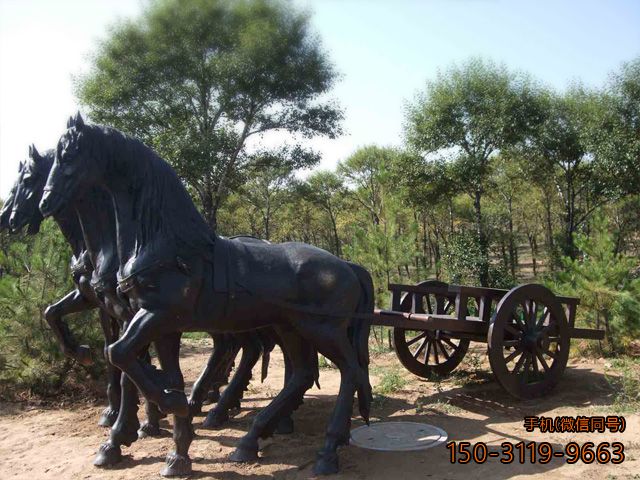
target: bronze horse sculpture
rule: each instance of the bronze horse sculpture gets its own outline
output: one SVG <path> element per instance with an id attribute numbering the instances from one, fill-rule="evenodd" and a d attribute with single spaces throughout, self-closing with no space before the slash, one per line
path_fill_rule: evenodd
<path id="1" fill-rule="evenodd" d="M 92 363 L 90 352 L 87 346 L 78 346 L 63 317 L 68 314 L 97 308 L 104 332 L 105 348 L 117 338 L 120 329 L 134 314 L 116 293 L 115 275 L 118 264 L 116 254 L 114 217 L 111 199 L 100 189 L 93 190 L 54 217 L 72 250 L 73 258 L 71 267 L 76 288 L 62 299 L 46 309 L 45 316 L 64 353 L 84 364 Z M 204 426 L 218 427 L 228 418 L 228 410 L 238 405 L 251 376 L 251 370 L 262 353 L 267 354 L 277 341 L 269 332 L 259 335 L 229 335 L 215 339 L 215 347 L 207 366 L 192 392 L 190 403 L 193 409 L 199 411 L 210 387 L 217 382 L 218 387 L 224 383 L 238 350 L 243 349 L 242 359 L 230 384 L 207 417 Z M 110 440 L 101 449 L 95 461 L 96 466 L 113 465 L 121 460 L 120 445 L 129 445 L 138 437 L 159 435 L 159 413 L 156 406 L 147 402 L 147 421 L 140 427 L 137 418 L 137 397 L 130 384 L 121 391 L 128 393 L 120 398 L 120 371 L 107 362 L 109 373 L 107 394 L 110 406 L 104 412 L 99 423 L 103 426 L 112 426 L 121 411 L 123 416 L 112 430 Z M 28 224 L 30 234 L 37 233 L 43 218 L 38 208 L 46 180 L 53 163 L 53 149 L 41 156 L 33 145 L 29 150 L 29 159 L 20 165 L 18 177 L 0 214 L 2 228 L 18 231 Z M 279 433 L 289 433 L 293 427 L 291 417 L 283 417 L 279 425 Z M 243 237 L 242 241 L 261 241 Z M 266 364 L 262 373 L 266 375 Z"/>
<path id="2" fill-rule="evenodd" d="M 172 168 L 143 143 L 112 128 L 85 124 L 78 113 L 57 145 L 55 158 L 40 205 L 43 216 L 54 215 L 90 188 L 100 185 L 110 193 L 115 209 L 120 267 L 118 272 L 119 288 L 136 313 L 121 338 L 108 347 L 109 359 L 131 379 L 148 400 L 158 405 L 162 412 L 173 413 L 175 451 L 168 455 L 163 475 L 185 475 L 192 471 L 188 452 L 193 436 L 179 359 L 179 334 L 186 331 L 241 332 L 268 326 L 275 328 L 290 358 L 292 373 L 285 387 L 272 402 L 257 415 L 250 430 L 240 441 L 231 459 L 235 461 L 253 461 L 257 460 L 258 440 L 273 434 L 279 418 L 296 409 L 305 392 L 317 378 L 317 350 L 338 366 L 341 376 L 338 398 L 327 430 L 324 447 L 319 451 L 314 470 L 317 474 L 335 473 L 338 469 L 337 447 L 348 443 L 353 397 L 357 391 L 361 416 L 368 422 L 371 398 L 371 388 L 368 375 L 368 342 L 369 326 L 365 316 L 373 311 L 373 288 L 370 275 L 361 267 L 354 269 L 346 262 L 321 249 L 305 244 L 292 242 L 272 245 L 229 241 L 210 231 Z M 137 357 L 147 344 L 168 338 L 161 360 L 163 371 L 159 373 Z"/>
<path id="3" fill-rule="evenodd" d="M 63 318 L 67 314 L 97 309 L 105 341 L 105 356 L 107 346 L 117 339 L 123 323 L 132 318 L 133 314 L 127 304 L 116 295 L 115 270 L 118 266 L 118 260 L 112 256 L 116 252 L 114 219 L 108 213 L 112 208 L 111 200 L 104 191 L 93 189 L 84 197 L 57 214 L 55 220 L 72 250 L 71 272 L 76 288 L 45 310 L 45 317 L 65 355 L 83 364 L 90 364 L 92 360 L 89 348 L 78 344 Z M 160 413 L 154 405 L 147 403 L 147 421 L 140 425 L 137 418 L 137 394 L 133 385 L 125 378 L 121 378 L 120 370 L 107 362 L 108 376 L 107 394 L 109 405 L 102 415 L 99 424 L 103 426 L 114 426 L 110 434 L 116 443 L 128 445 L 139 436 L 159 435 Z M 29 159 L 20 165 L 19 174 L 5 207 L 10 204 L 6 225 L 13 231 L 18 231 L 28 224 L 30 234 L 36 234 L 43 218 L 38 208 L 46 180 L 53 163 L 54 151 L 50 150 L 41 156 L 33 145 L 29 150 Z M 149 363 L 149 358 L 145 351 L 145 358 Z"/>

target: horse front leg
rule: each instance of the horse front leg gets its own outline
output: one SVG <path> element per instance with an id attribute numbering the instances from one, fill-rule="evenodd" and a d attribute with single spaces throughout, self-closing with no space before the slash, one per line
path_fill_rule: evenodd
<path id="1" fill-rule="evenodd" d="M 104 341 L 104 347 L 103 351 L 106 362 L 107 376 L 107 392 L 108 406 L 102 413 L 98 425 L 105 427 L 112 427 L 118 417 L 121 397 L 121 371 L 109 362 L 107 356 L 107 349 L 110 344 L 117 340 L 119 332 L 119 328 L 116 321 L 109 316 L 103 309 L 99 309 L 100 324 L 103 331 Z"/>
<path id="2" fill-rule="evenodd" d="M 145 413 L 146 419 L 140 426 L 138 433 L 138 438 L 143 439 L 149 437 L 154 437 L 159 436 L 161 432 L 160 427 L 160 419 L 167 417 L 159 409 L 157 405 L 145 399 Z M 152 365 L 151 356 L 149 352 L 149 346 L 147 346 L 141 357 L 144 361 L 150 365 Z"/>
<path id="3" fill-rule="evenodd" d="M 194 435 L 190 416 L 176 413 L 174 419 L 173 437 L 175 446 L 175 450 L 167 455 L 165 468 L 161 471 L 161 475 L 169 477 L 190 475 L 192 471 L 191 462 L 188 451 Z M 179 364 L 180 341 L 181 333 L 174 333 L 163 338 L 155 343 L 159 361 L 167 379 L 169 389 L 176 391 L 184 391 L 184 380 Z"/>
<path id="4" fill-rule="evenodd" d="M 158 343 L 166 335 L 175 333 L 175 315 L 163 310 L 148 310 L 143 308 L 137 312 L 121 338 L 111 345 L 108 350 L 109 360 L 133 381 L 139 390 L 147 400 L 157 404 L 161 411 L 167 414 L 171 413 L 181 416 L 188 416 L 188 404 L 184 391 L 172 389 L 166 377 L 158 373 L 153 366 L 138 357 L 144 348 L 152 342 Z"/>
<path id="5" fill-rule="evenodd" d="M 85 345 L 78 345 L 70 331 L 67 324 L 62 318 L 66 315 L 81 312 L 95 308 L 95 305 L 86 299 L 78 289 L 76 289 L 70 292 L 57 302 L 48 306 L 45 310 L 44 315 L 46 320 L 53 332 L 64 355 L 77 361 L 81 364 L 87 366 L 92 364 L 91 352 L 89 347 Z"/>
<path id="6" fill-rule="evenodd" d="M 137 415 L 138 407 L 138 395 L 136 387 L 130 379 L 125 375 L 121 375 L 121 403 L 118 417 L 110 431 L 110 436 L 108 441 L 101 445 L 93 462 L 96 467 L 106 467 L 114 465 L 122 461 L 121 445 L 130 446 L 138 437 L 137 431 L 139 424 Z"/>

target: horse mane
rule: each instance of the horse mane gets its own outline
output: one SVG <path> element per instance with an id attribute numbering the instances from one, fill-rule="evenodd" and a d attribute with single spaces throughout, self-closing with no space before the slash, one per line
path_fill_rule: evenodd
<path id="1" fill-rule="evenodd" d="M 124 180 L 132 197 L 133 213 L 137 223 L 135 254 L 160 238 L 178 253 L 186 254 L 209 251 L 215 240 L 215 236 L 200 214 L 183 184 L 171 166 L 155 152 L 141 141 L 111 127 L 84 124 L 82 131 L 92 138 L 93 157 L 106 156 L 105 178 L 110 175 L 116 175 Z"/>

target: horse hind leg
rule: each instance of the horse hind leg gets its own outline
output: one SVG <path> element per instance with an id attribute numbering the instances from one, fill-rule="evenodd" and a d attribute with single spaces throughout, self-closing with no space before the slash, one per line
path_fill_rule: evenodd
<path id="1" fill-rule="evenodd" d="M 327 357 L 339 368 L 341 377 L 339 391 L 335 406 L 327 428 L 324 447 L 318 453 L 316 462 L 313 471 L 315 475 L 324 475 L 337 473 L 339 469 L 337 450 L 339 446 L 349 444 L 350 430 L 354 395 L 357 389 L 362 388 L 366 381 L 366 373 L 358 362 L 357 354 L 347 335 L 346 329 L 335 327 L 314 330 L 313 335 L 308 336 L 320 353 Z"/>
<path id="2" fill-rule="evenodd" d="M 252 462 L 258 459 L 258 439 L 270 437 L 274 432 L 281 418 L 288 416 L 301 404 L 304 394 L 313 384 L 316 379 L 317 372 L 312 368 L 315 352 L 303 338 L 294 331 L 281 331 L 280 337 L 290 357 L 292 368 L 291 378 L 280 393 L 274 398 L 270 404 L 258 413 L 249 431 L 240 441 L 230 460 L 237 462 Z"/>
<path id="3" fill-rule="evenodd" d="M 206 428 L 220 428 L 229 418 L 229 411 L 233 408 L 240 408 L 240 401 L 252 377 L 252 370 L 260 358 L 261 349 L 259 340 L 254 333 L 238 334 L 238 340 L 241 342 L 242 352 L 241 360 L 232 379 L 227 387 L 222 393 L 215 407 L 210 410 L 202 425 Z"/>
<path id="4" fill-rule="evenodd" d="M 218 401 L 220 396 L 219 389 L 223 384 L 226 384 L 234 359 L 237 353 L 237 346 L 233 338 L 225 334 L 212 335 L 214 347 L 206 366 L 194 384 L 188 401 L 190 413 L 192 417 L 200 414 L 204 401 L 215 397 L 214 403 Z"/>

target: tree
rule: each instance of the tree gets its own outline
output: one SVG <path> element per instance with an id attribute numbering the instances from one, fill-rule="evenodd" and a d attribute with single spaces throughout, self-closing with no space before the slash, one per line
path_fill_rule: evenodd
<path id="1" fill-rule="evenodd" d="M 601 109 L 599 121 L 595 123 L 592 133 L 592 145 L 595 152 L 606 167 L 617 179 L 616 185 L 622 194 L 640 194 L 640 56 L 632 61 L 623 65 L 620 72 L 613 74 L 605 90 L 604 102 L 606 107 Z"/>
<path id="2" fill-rule="evenodd" d="M 613 191 L 609 188 L 610 176 L 590 147 L 593 141 L 592 136 L 594 119 L 599 117 L 602 106 L 598 93 L 587 90 L 578 85 L 571 88 L 562 96 L 552 92 L 547 93 L 546 110 L 545 119 L 533 143 L 541 156 L 532 156 L 533 160 L 542 160 L 542 164 L 534 164 L 535 176 L 548 176 L 552 178 L 563 207 L 563 217 L 564 231 L 561 238 L 562 255 L 575 258 L 577 252 L 574 242 L 574 234 L 600 206 L 613 198 Z"/>
<path id="3" fill-rule="evenodd" d="M 482 260 L 479 277 L 482 284 L 488 285 L 488 243 L 482 216 L 481 202 L 491 168 L 490 159 L 501 149 L 515 145 L 528 138 L 542 119 L 542 111 L 537 101 L 536 88 L 529 78 L 521 74 L 510 72 L 506 67 L 476 58 L 468 61 L 460 67 L 453 67 L 437 76 L 436 80 L 427 82 L 426 91 L 418 96 L 408 107 L 406 117 L 406 138 L 409 145 L 424 154 L 447 153 L 455 160 L 458 179 L 473 199 L 474 205 L 476 229 Z"/>
<path id="4" fill-rule="evenodd" d="M 300 185 L 301 192 L 307 199 L 327 213 L 331 222 L 334 237 L 335 253 L 337 256 L 341 256 L 341 244 L 338 229 L 337 218 L 344 201 L 346 190 L 344 184 L 338 175 L 329 171 L 316 171 L 304 183 Z"/>
<path id="5" fill-rule="evenodd" d="M 577 233 L 575 243 L 580 253 L 576 258 L 566 257 L 562 259 L 564 268 L 556 276 L 554 286 L 557 291 L 580 298 L 579 319 L 596 328 L 605 327 L 606 339 L 613 353 L 620 353 L 629 343 L 637 338 L 640 331 L 640 279 L 634 278 L 633 271 L 637 266 L 636 259 L 616 253 L 615 241 L 608 230 L 608 224 L 604 216 L 595 216 L 590 237 Z"/>
<path id="6" fill-rule="evenodd" d="M 140 17 L 116 25 L 94 55 L 92 70 L 77 82 L 77 96 L 89 110 L 92 120 L 109 124 L 141 138 L 169 160 L 197 196 L 207 222 L 215 228 L 218 209 L 228 193 L 241 183 L 242 173 L 252 166 L 247 141 L 270 131 L 286 131 L 306 137 L 321 135 L 333 138 L 340 133 L 341 110 L 331 102 L 319 97 L 330 90 L 337 76 L 318 40 L 309 30 L 308 16 L 284 1 L 254 0 L 235 1 L 219 0 L 156 0 Z M 314 155 L 308 155 L 310 161 L 318 158 Z"/>
<path id="7" fill-rule="evenodd" d="M 246 179 L 243 185 L 239 190 L 241 197 L 251 205 L 254 211 L 258 213 L 262 222 L 262 231 L 257 235 L 271 241 L 273 216 L 291 199 L 291 191 L 294 181 L 293 171 L 307 164 L 310 157 L 303 151 L 298 148 L 291 149 L 284 147 L 276 150 L 256 152 L 252 155 L 251 168 L 247 171 Z"/>

